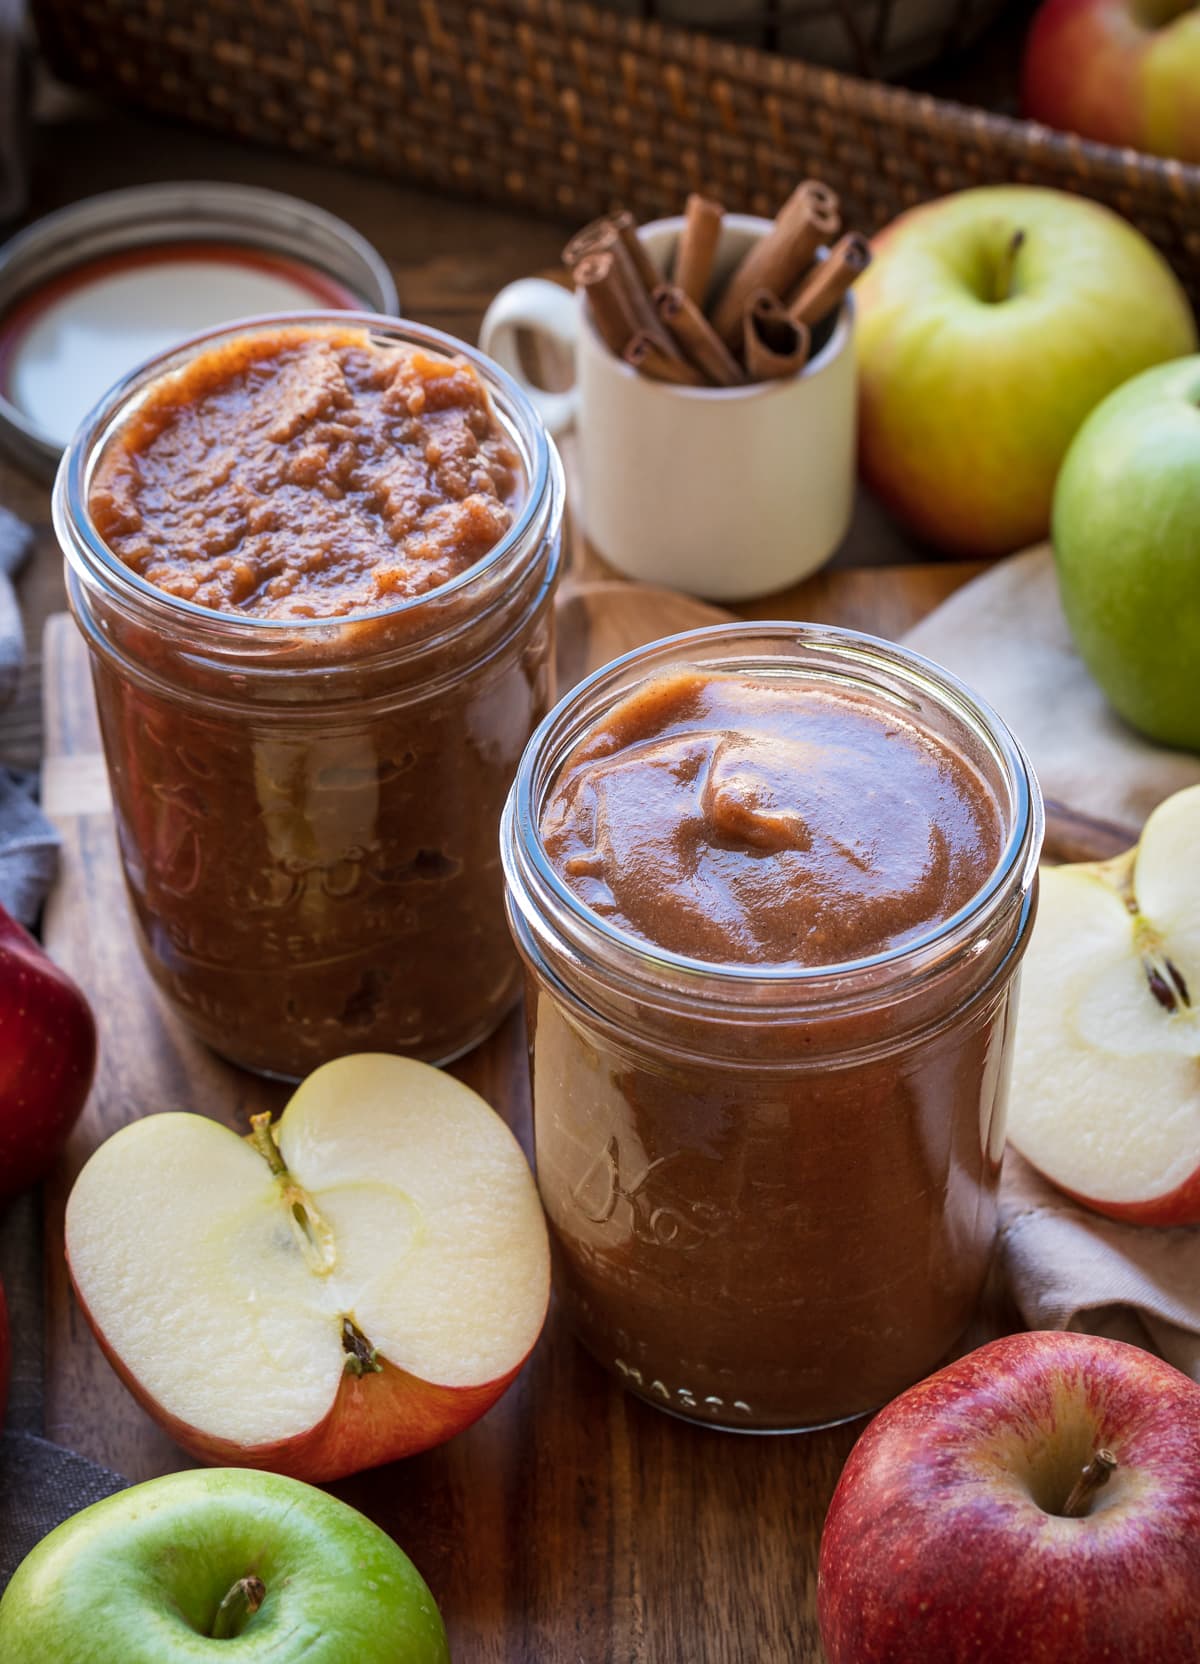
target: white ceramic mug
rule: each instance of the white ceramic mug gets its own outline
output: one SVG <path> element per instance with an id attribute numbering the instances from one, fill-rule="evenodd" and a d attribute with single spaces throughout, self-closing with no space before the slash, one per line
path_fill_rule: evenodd
<path id="1" fill-rule="evenodd" d="M 579 425 L 582 510 L 587 538 L 606 561 L 626 575 L 719 600 L 746 599 L 785 588 L 824 564 L 846 533 L 853 503 L 856 432 L 853 297 L 846 297 L 830 337 L 798 377 L 731 389 L 689 388 L 655 381 L 637 373 L 609 350 L 590 323 L 582 297 L 541 279 L 526 279 L 507 286 L 490 306 L 481 330 L 481 347 L 522 383 L 552 434 Z M 521 365 L 516 338 L 521 328 L 548 336 L 574 354 L 575 383 L 567 392 L 550 393 L 531 384 Z M 717 261 L 716 278 L 727 275 L 772 222 L 751 216 L 726 215 Z M 674 218 L 645 225 L 639 233 L 657 267 L 669 272 L 684 220 Z"/>

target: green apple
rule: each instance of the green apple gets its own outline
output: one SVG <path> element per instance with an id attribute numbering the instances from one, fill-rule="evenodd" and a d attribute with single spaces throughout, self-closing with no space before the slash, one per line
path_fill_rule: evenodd
<path id="1" fill-rule="evenodd" d="M 1055 479 L 1065 452 L 1084 418 L 1113 389 L 1146 367 L 1196 351 L 1196 329 L 1186 297 L 1163 258 L 1139 232 L 1105 207 L 1061 192 L 1025 186 L 996 186 L 964 191 L 906 212 L 874 240 L 875 260 L 858 284 L 861 464 L 866 480 L 891 510 L 923 539 L 950 552 L 976 556 L 1002 555 L 1046 536 Z"/>
<path id="2" fill-rule="evenodd" d="M 1083 660 L 1116 711 L 1144 734 L 1166 745 L 1200 750 L 1200 357 L 1193 356 L 1144 372 L 1105 400 L 1085 422 L 1064 463 L 1054 498 L 1053 535 L 1061 595 L 1070 629 Z"/>
<path id="3" fill-rule="evenodd" d="M 0 1657 L 4 1664 L 445 1664 L 449 1657 L 444 1627 L 430 1592 L 411 1562 L 386 1534 L 353 1508 L 300 1481 L 236 1468 L 180 1472 L 133 1487 L 86 1508 L 52 1531 L 22 1562 L 0 1602 Z"/>

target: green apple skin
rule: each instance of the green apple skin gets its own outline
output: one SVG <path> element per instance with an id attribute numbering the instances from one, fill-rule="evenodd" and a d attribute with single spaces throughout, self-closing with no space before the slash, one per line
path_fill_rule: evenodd
<path id="1" fill-rule="evenodd" d="M 45 1537 L 20 1565 L 0 1602 L 0 1657 L 4 1664 L 427 1664 L 447 1664 L 449 1656 L 443 1624 L 430 1592 L 408 1558 L 382 1531 L 351 1507 L 304 1483 L 272 1474 L 234 1468 L 180 1472 L 133 1487 L 80 1511 Z M 218 1606 L 235 1582 L 253 1574 L 267 1587 L 262 1605 L 233 1638 L 214 1639 L 209 1632 Z"/>
<path id="2" fill-rule="evenodd" d="M 907 211 L 874 240 L 875 260 L 858 284 L 860 388 L 860 462 L 867 482 L 888 507 L 922 539 L 949 553 L 977 557 L 1000 556 L 1046 537 L 1056 476 L 1069 444 L 1086 416 L 1108 393 L 1142 369 L 1196 351 L 1196 327 L 1186 296 L 1163 258 L 1132 226 L 1102 206 L 1046 188 L 996 186 L 965 191 Z"/>
<path id="3" fill-rule="evenodd" d="M 1082 659 L 1116 711 L 1145 735 L 1167 746 L 1200 751 L 1200 357 L 1194 356 L 1144 372 L 1102 402 L 1081 428 L 1064 463 L 1053 502 L 1053 537 L 1061 596 L 1069 627 Z"/>

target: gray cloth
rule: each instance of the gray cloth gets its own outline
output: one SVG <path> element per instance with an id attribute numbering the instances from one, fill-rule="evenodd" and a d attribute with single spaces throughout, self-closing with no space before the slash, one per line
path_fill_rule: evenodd
<path id="1" fill-rule="evenodd" d="M 121 1477 L 39 1437 L 42 1426 L 42 1345 L 43 1321 L 40 1202 L 35 1192 L 13 1200 L 0 1217 L 0 1275 L 6 1292 L 12 1343 L 12 1369 L 5 1430 L 0 1439 L 0 1592 L 30 1549 L 63 1519 L 127 1484 Z"/>
<path id="2" fill-rule="evenodd" d="M 50 1530 L 85 1507 L 126 1487 L 128 1481 L 80 1456 L 33 1435 L 9 1431 L 0 1437 L 0 1592 L 27 1554 Z"/>
<path id="3" fill-rule="evenodd" d="M 35 797 L 36 781 L 0 767 L 0 905 L 26 927 L 35 922 L 56 870 L 58 838 L 53 828 L 37 808 Z M 24 637 L 12 580 L 32 550 L 34 538 L 29 526 L 0 506 L 0 709 L 10 700 L 16 690 L 24 657 Z"/>
<path id="4" fill-rule="evenodd" d="M 24 636 L 12 580 L 32 551 L 34 540 L 33 531 L 8 510 L 0 505 L 0 708 L 8 703 L 15 694 L 24 657 Z"/>

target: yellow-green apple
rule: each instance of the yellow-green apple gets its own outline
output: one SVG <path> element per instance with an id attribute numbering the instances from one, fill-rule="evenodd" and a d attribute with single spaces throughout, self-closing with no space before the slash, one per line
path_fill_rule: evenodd
<path id="1" fill-rule="evenodd" d="M 1026 116 L 1095 140 L 1195 162 L 1200 160 L 1200 11 L 1193 0 L 1046 0 L 1034 19 L 1025 50 L 1022 101 Z"/>
<path id="2" fill-rule="evenodd" d="M 298 1087 L 277 1123 L 258 1116 L 249 1140 L 202 1116 L 164 1112 L 127 1125 L 98 1148 L 78 1176 L 66 1209 L 66 1250 L 75 1293 L 106 1354 L 129 1389 L 176 1441 L 201 1461 L 264 1467 L 307 1480 L 328 1480 L 423 1450 L 457 1434 L 492 1406 L 515 1376 L 539 1336 L 548 1304 L 549 1266 L 545 1223 L 528 1164 L 510 1130 L 481 1098 L 440 1070 L 399 1057 L 365 1054 L 329 1062 Z"/>
<path id="3" fill-rule="evenodd" d="M 1039 911 L 1022 970 L 1008 1126 L 1009 1140 L 1047 1178 L 1086 1205 L 1113 1218 L 1158 1226 L 1200 1222 L 1200 840 L 1200 790 L 1198 786 L 1173 795 L 1152 813 L 1135 848 L 1108 862 L 1047 868 L 1041 874 Z"/>
<path id="4" fill-rule="evenodd" d="M 1195 350 L 1197 334 L 1188 301 L 1164 259 L 1133 227 L 1103 206 L 1052 190 L 1014 186 L 971 189 L 906 211 L 874 240 L 875 260 L 858 284 L 860 388 L 860 462 L 865 479 L 887 506 L 919 536 L 949 553 L 999 556 L 1046 536 L 1057 469 L 1082 421 L 1103 397 L 1140 370 Z"/>
<path id="5" fill-rule="evenodd" d="M 96 1032 L 92 1012 L 80 988 L 5 911 L 0 907 L 0 1200 L 39 1182 L 50 1169 L 83 1108 L 92 1081 L 96 1052 Z"/>
<path id="6" fill-rule="evenodd" d="M 818 1620 L 829 1664 L 1182 1664 L 1200 1658 L 1200 1387 L 1162 1360 L 1122 1342 L 1057 1332 L 1015 1335 L 986 1345 L 902 1394 L 871 1423 L 852 1452 L 830 1505 L 820 1546 Z"/>
<path id="7" fill-rule="evenodd" d="M 1200 357 L 1193 356 L 1144 372 L 1104 400 L 1088 418 L 1068 451 L 1055 491 L 1053 517 L 1055 556 L 1064 610 L 1079 654 L 1117 712 L 1145 734 L 1166 745 L 1200 750 Z"/>
<path id="8" fill-rule="evenodd" d="M 277 1475 L 220 1469 L 178 1472 L 119 1492 L 73 1515 L 41 1541 L 19 1566 L 0 1602 L 0 1658 L 7 1664 L 268 1664 L 449 1664 L 445 1631 L 433 1596 L 410 1560 L 386 1534 L 356 1510 L 314 1488 Z"/>

